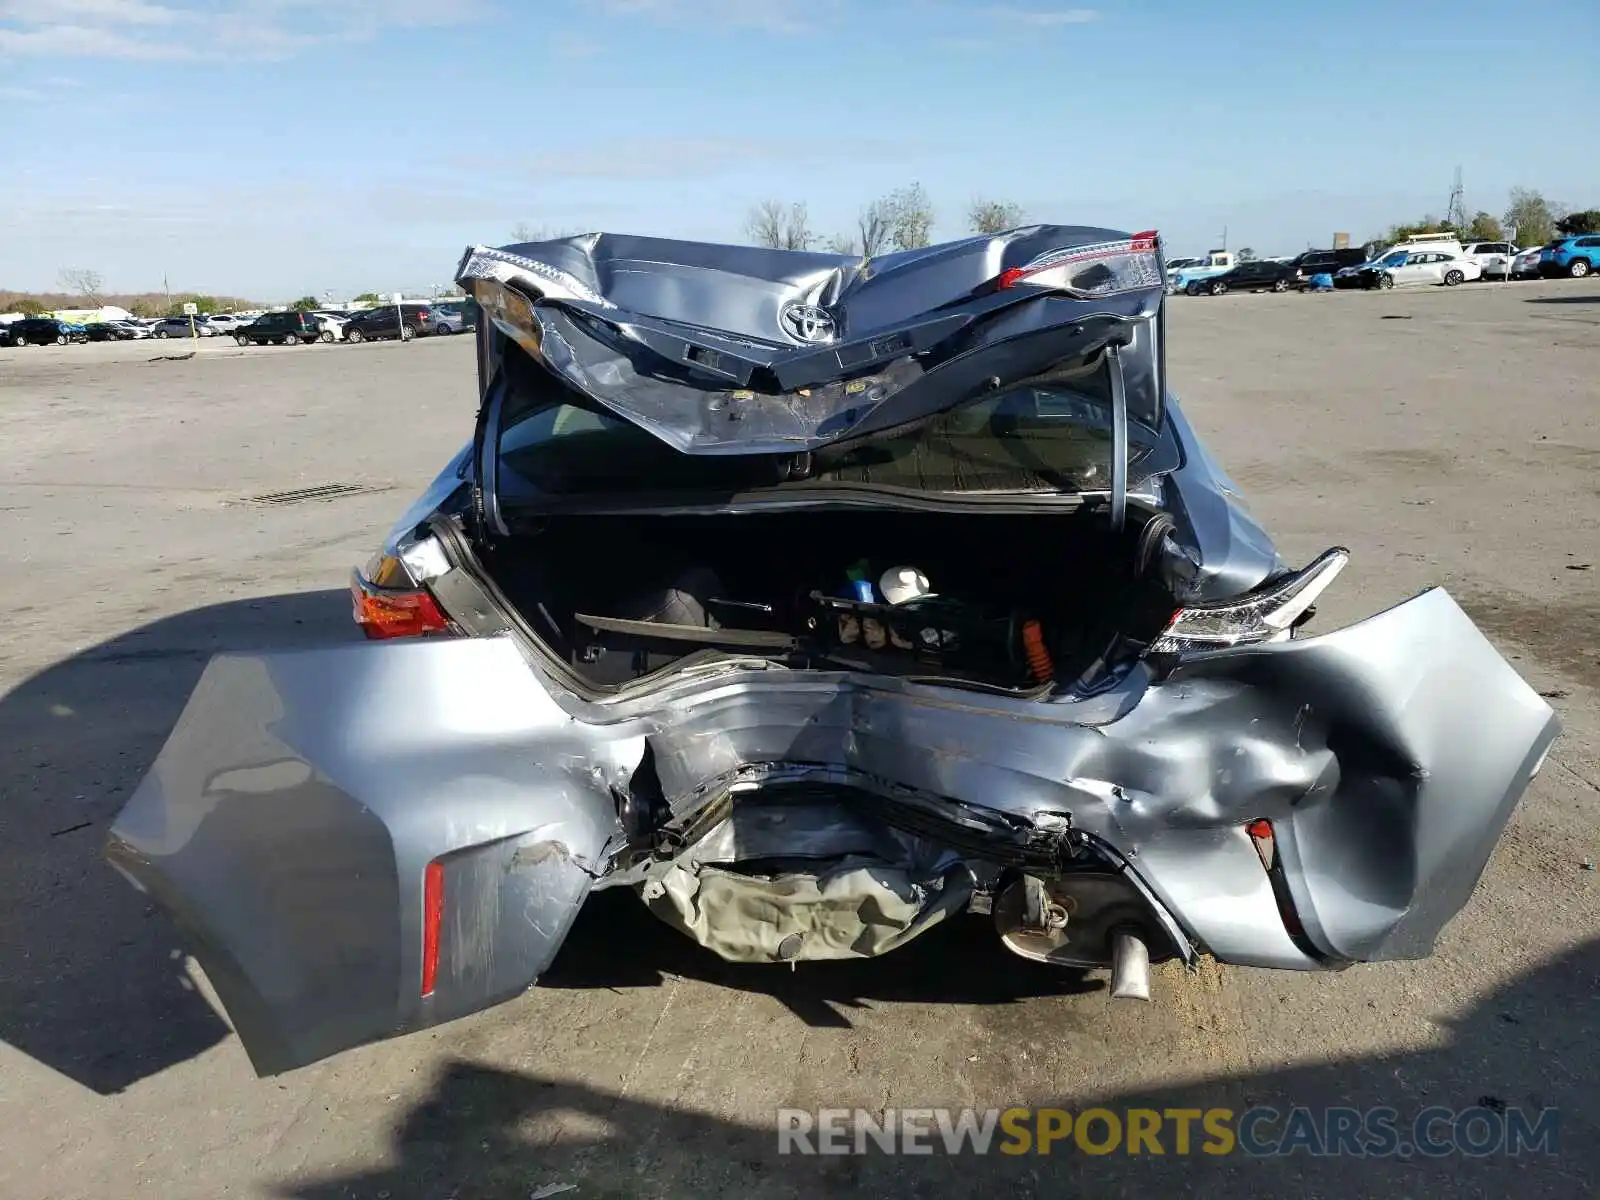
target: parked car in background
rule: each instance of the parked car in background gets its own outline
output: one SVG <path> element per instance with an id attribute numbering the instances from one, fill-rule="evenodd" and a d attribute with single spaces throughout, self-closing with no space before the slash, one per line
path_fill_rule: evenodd
<path id="1" fill-rule="evenodd" d="M 1586 234 L 1559 238 L 1542 251 L 1540 263 L 1540 274 L 1547 276 L 1563 276 L 1575 278 L 1585 278 L 1600 269 L 1600 234 Z"/>
<path id="2" fill-rule="evenodd" d="M 431 309 L 431 319 L 433 332 L 440 336 L 474 330 L 476 326 L 475 306 L 467 302 L 446 302 L 433 305 Z"/>
<path id="3" fill-rule="evenodd" d="M 231 334 L 244 325 L 249 323 L 232 314 L 207 314 L 203 319 L 217 334 L 222 335 Z"/>
<path id="4" fill-rule="evenodd" d="M 1169 273 L 1168 291 L 1187 291 L 1190 284 L 1223 274 L 1233 269 L 1237 264 L 1235 257 L 1232 253 L 1220 250 L 1211 252 L 1193 266 L 1183 268 L 1174 274 Z"/>
<path id="5" fill-rule="evenodd" d="M 1248 291 L 1267 290 L 1285 292 L 1300 283 L 1294 264 L 1267 260 L 1241 263 L 1231 270 L 1208 278 L 1187 282 L 1185 292 L 1192 296 L 1205 294 L 1219 296 L 1231 291 Z"/>
<path id="6" fill-rule="evenodd" d="M 130 328 L 116 322 L 94 322 L 86 325 L 85 329 L 88 341 L 112 341 L 131 340 L 136 336 Z"/>
<path id="7" fill-rule="evenodd" d="M 205 337 L 216 336 L 217 331 L 209 326 L 202 317 L 175 316 L 158 319 L 151 330 L 151 335 L 157 339 L 174 338 Z"/>
<path id="8" fill-rule="evenodd" d="M 1294 258 L 1292 262 L 1300 279 L 1305 280 L 1316 274 L 1336 275 L 1343 268 L 1363 266 L 1368 260 L 1367 252 L 1359 247 L 1338 249 L 1314 249 L 1305 251 Z"/>
<path id="9" fill-rule="evenodd" d="M 45 317 L 32 317 L 19 319 L 4 327 L 4 336 L 7 344 L 18 347 L 50 344 L 65 345 L 71 342 L 84 342 L 88 340 L 88 331 L 84 325 Z"/>
<path id="10" fill-rule="evenodd" d="M 1518 280 L 1529 280 L 1539 278 L 1542 255 L 1545 250 L 1553 247 L 1555 243 L 1548 243 L 1543 246 L 1528 248 L 1517 253 L 1511 262 L 1511 278 Z"/>
<path id="11" fill-rule="evenodd" d="M 1195 257 L 1176 257 L 1165 260 L 1165 270 L 1169 291 L 1171 290 L 1177 274 L 1186 269 L 1204 264 L 1204 259 Z"/>
<path id="12" fill-rule="evenodd" d="M 1357 288 L 1363 286 L 1363 272 L 1376 263 L 1375 259 L 1338 269 L 1333 275 L 1333 284 L 1336 289 Z"/>
<path id="13" fill-rule="evenodd" d="M 240 346 L 275 344 L 290 345 L 334 340 L 332 333 L 326 329 L 314 313 L 295 311 L 266 313 L 253 322 L 238 329 L 233 335 Z"/>
<path id="14" fill-rule="evenodd" d="M 1510 271 L 1511 260 L 1519 253 L 1519 248 L 1506 240 L 1463 243 L 1464 253 L 1479 264 L 1484 278 L 1506 276 Z"/>
<path id="15" fill-rule="evenodd" d="M 324 332 L 330 335 L 322 340 L 329 341 L 337 341 L 343 339 L 345 327 L 350 319 L 350 314 L 341 311 L 323 310 L 315 310 L 312 314 L 320 323 Z"/>
<path id="16" fill-rule="evenodd" d="M 423 332 L 432 332 L 432 306 L 420 304 L 403 304 L 398 311 L 394 304 L 377 307 L 355 314 L 345 327 L 343 340 L 357 343 L 367 340 L 393 339 L 410 340 Z"/>
<path id="17" fill-rule="evenodd" d="M 138 319 L 127 319 L 108 322 L 126 330 L 131 339 L 148 339 L 151 335 L 150 328 L 145 322 Z"/>
<path id="18" fill-rule="evenodd" d="M 1425 285 L 1456 286 L 1466 281 L 1481 278 L 1482 270 L 1478 263 L 1464 254 L 1441 250 L 1426 249 L 1422 250 L 1397 250 L 1361 271 L 1362 285 L 1369 288 L 1391 288 L 1396 286 Z"/>
<path id="19" fill-rule="evenodd" d="M 1364 287 L 1369 286 L 1368 269 L 1380 263 L 1404 264 L 1406 255 L 1412 252 L 1431 252 L 1464 255 L 1465 251 L 1455 233 L 1426 233 L 1411 235 L 1387 247 L 1373 248 L 1366 262 L 1345 267 L 1334 273 L 1335 288 Z"/>

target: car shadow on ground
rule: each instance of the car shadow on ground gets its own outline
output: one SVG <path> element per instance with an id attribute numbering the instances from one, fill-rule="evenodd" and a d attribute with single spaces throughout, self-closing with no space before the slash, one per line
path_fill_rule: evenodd
<path id="1" fill-rule="evenodd" d="M 222 603 L 152 622 L 52 665 L 0 697 L 0 855 L 0 1039 L 88 1088 L 106 1095 L 199 1054 L 229 1035 L 228 1028 L 194 989 L 184 970 L 182 946 L 164 916 L 98 857 L 108 826 L 166 740 L 209 656 L 217 650 L 277 648 L 333 642 L 354 636 L 347 591 L 331 590 Z"/>
<path id="2" fill-rule="evenodd" d="M 1171 1122 L 1160 1136 L 1163 1153 L 1086 1153 L 1067 1140 L 1046 1154 L 946 1154 L 939 1145 L 927 1156 L 890 1155 L 874 1148 L 860 1157 L 779 1155 L 775 1119 L 746 1123 L 675 1109 L 571 1082 L 457 1061 L 442 1067 L 429 1095 L 397 1120 L 384 1161 L 331 1176 L 282 1182 L 278 1194 L 298 1200 L 519 1197 L 571 1194 L 577 1200 L 599 1197 L 1029 1196 L 1410 1196 L 1578 1197 L 1595 1195 L 1600 1183 L 1600 1112 L 1593 1075 L 1600 942 L 1592 942 L 1514 979 L 1453 1022 L 1440 1020 L 1436 1042 L 1421 1050 L 1358 1058 L 1342 1057 L 1337 1043 L 1305 1047 L 1307 1063 L 1135 1094 L 1109 1094 L 1088 1084 L 1079 1092 L 993 1098 L 982 1103 L 1064 1108 L 1153 1109 L 1275 1109 L 1280 1117 L 1253 1127 L 1257 1141 L 1276 1145 L 1292 1107 L 1394 1108 L 1397 1140 L 1409 1143 L 1419 1117 L 1431 1106 L 1479 1114 L 1462 1131 L 1468 1144 L 1483 1145 L 1498 1119 L 1504 1128 L 1519 1113 L 1535 1128 L 1544 1109 L 1556 1109 L 1554 1149 L 1474 1156 L 1451 1150 L 1449 1124 L 1428 1124 L 1423 1131 L 1450 1151 L 1443 1155 L 1315 1156 L 1306 1149 L 1267 1157 L 1203 1152 L 1201 1134 L 1180 1154 Z M 967 1081 L 952 1080 L 946 1095 L 891 1095 L 883 1100 L 890 1108 L 972 1104 Z M 1091 1145 L 1105 1145 L 1107 1124 L 1092 1125 Z"/>
<path id="3" fill-rule="evenodd" d="M 728 963 L 653 916 L 630 890 L 614 889 L 591 895 L 557 958 L 538 983 L 540 987 L 562 989 L 618 989 L 659 986 L 669 977 L 690 978 L 729 988 L 759 993 L 776 1000 L 807 1025 L 816 1028 L 850 1028 L 849 1011 L 873 1001 L 972 1004 L 1011 1003 L 1035 997 L 1071 995 L 1102 990 L 1104 983 L 1081 972 L 1051 968 L 1022 958 L 1003 948 L 988 917 L 954 917 L 883 958 L 806 963 L 798 970 L 786 965 Z M 620 943 L 629 946 L 626 956 L 615 952 Z M 951 962 L 961 962 L 962 970 L 951 971 Z"/>
<path id="4" fill-rule="evenodd" d="M 1529 298 L 1524 302 L 1531 304 L 1554 304 L 1558 305 L 1591 304 L 1600 303 L 1600 293 L 1573 296 L 1558 296 Z"/>

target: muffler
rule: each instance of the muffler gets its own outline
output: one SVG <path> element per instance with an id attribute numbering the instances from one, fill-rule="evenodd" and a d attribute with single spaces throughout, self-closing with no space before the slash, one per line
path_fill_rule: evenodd
<path id="1" fill-rule="evenodd" d="M 1114 934 L 1110 994 L 1113 999 L 1129 999 L 1150 1000 L 1150 963 L 1148 947 L 1136 933 L 1126 930 L 1120 930 Z"/>
<path id="2" fill-rule="evenodd" d="M 1150 1000 L 1150 962 L 1172 957 L 1175 952 L 1137 887 L 1118 871 L 1076 870 L 1048 879 L 1032 876 L 1016 877 L 995 896 L 991 909 L 996 929 L 1006 947 L 1024 958 L 1053 965 L 1089 969 L 1112 969 L 1111 996 Z"/>

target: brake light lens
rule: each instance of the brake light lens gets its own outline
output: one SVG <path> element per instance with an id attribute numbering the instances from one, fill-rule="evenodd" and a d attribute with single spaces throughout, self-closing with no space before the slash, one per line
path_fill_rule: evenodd
<path id="1" fill-rule="evenodd" d="M 1274 830 L 1270 821 L 1264 818 L 1259 818 L 1248 823 L 1246 829 L 1253 843 L 1264 868 L 1269 873 L 1273 871 L 1276 862 Z"/>
<path id="2" fill-rule="evenodd" d="M 1159 256 L 1159 234 L 1155 231 L 1145 231 L 1127 239 L 1052 250 L 1023 266 L 1005 270 L 996 281 L 997 290 L 1005 290 L 1026 285 L 1061 291 L 1078 298 L 1091 299 L 1151 288 L 1163 288 L 1165 284 Z"/>
<path id="3" fill-rule="evenodd" d="M 1349 550 L 1337 546 L 1325 552 L 1304 569 L 1245 596 L 1219 604 L 1188 606 L 1177 611 L 1162 634 L 1151 644 L 1150 653 L 1180 653 L 1287 639 L 1293 628 L 1349 561 Z"/>
<path id="4" fill-rule="evenodd" d="M 439 957 L 440 940 L 444 903 L 444 875 L 442 863 L 433 860 L 426 866 L 424 877 L 421 979 L 420 994 L 424 997 L 432 995 L 435 990 Z"/>
<path id="5" fill-rule="evenodd" d="M 353 618 L 368 638 L 376 640 L 455 632 L 450 621 L 430 592 L 423 588 L 387 588 L 370 582 L 357 571 L 352 580 Z"/>

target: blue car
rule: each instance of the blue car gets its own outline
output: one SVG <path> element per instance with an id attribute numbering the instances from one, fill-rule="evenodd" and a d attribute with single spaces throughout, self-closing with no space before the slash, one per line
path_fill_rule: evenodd
<path id="1" fill-rule="evenodd" d="M 1552 244 L 1542 252 L 1539 268 L 1541 275 L 1584 278 L 1600 269 L 1600 234 L 1584 234 L 1565 237 Z"/>

